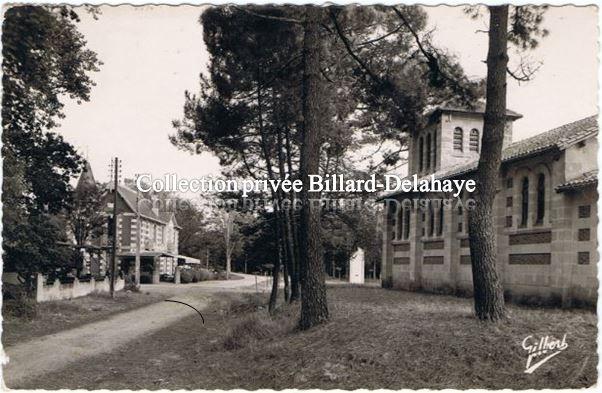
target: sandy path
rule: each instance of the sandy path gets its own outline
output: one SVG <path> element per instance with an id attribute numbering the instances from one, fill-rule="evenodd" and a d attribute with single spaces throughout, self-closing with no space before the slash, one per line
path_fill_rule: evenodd
<path id="1" fill-rule="evenodd" d="M 9 387 L 17 385 L 23 378 L 28 378 L 60 369 L 77 360 L 109 352 L 140 336 L 151 333 L 168 326 L 187 316 L 194 315 L 195 311 L 186 306 L 169 302 L 162 302 L 115 315 L 107 319 L 72 329 L 34 339 L 5 349 L 9 360 L 8 364 L 3 367 L 3 383 Z M 245 274 L 243 279 L 224 282 L 209 282 L 181 285 L 145 285 L 142 291 L 164 291 L 175 294 L 171 299 L 183 301 L 202 311 L 207 305 L 213 292 L 255 290 L 255 276 Z M 264 277 L 259 277 L 257 282 L 265 287 Z"/>

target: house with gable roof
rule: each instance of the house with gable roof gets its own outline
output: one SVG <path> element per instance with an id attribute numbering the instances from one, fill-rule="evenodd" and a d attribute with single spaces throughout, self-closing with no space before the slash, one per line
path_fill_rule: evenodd
<path id="1" fill-rule="evenodd" d="M 178 245 L 180 227 L 177 222 L 174 211 L 168 211 L 155 200 L 149 200 L 135 190 L 125 185 L 120 184 L 117 188 L 117 204 L 116 208 L 117 216 L 117 253 L 119 270 L 125 274 L 133 274 L 138 240 L 140 244 L 141 270 L 141 280 L 158 284 L 162 275 L 170 276 L 175 274 L 175 270 L 178 265 L 191 264 L 200 264 L 200 260 L 179 254 Z M 107 251 L 99 266 L 92 266 L 88 264 L 87 269 L 99 275 L 103 275 L 107 272 L 110 259 L 110 237 L 111 229 L 107 228 L 102 236 L 93 243 L 99 248 Z M 103 199 L 103 204 L 107 213 L 113 213 L 114 189 L 107 189 Z M 78 184 L 93 179 L 92 168 L 87 164 L 79 179 Z"/>
<path id="2" fill-rule="evenodd" d="M 523 116 L 508 110 L 498 188 L 494 208 L 498 249 L 498 267 L 507 299 L 520 302 L 549 303 L 565 306 L 596 303 L 598 286 L 597 275 L 597 226 L 598 130 L 597 115 L 582 119 L 517 142 L 512 143 L 512 123 Z M 447 206 L 440 202 L 454 198 L 443 193 L 405 193 L 401 191 L 380 197 L 384 204 L 382 265 L 381 275 L 383 286 L 411 290 L 466 294 L 472 293 L 472 273 L 467 224 L 470 211 L 470 195 L 466 192 Z M 433 173 L 437 179 L 470 179 L 476 171 L 480 153 L 484 107 L 473 110 L 444 107 L 434 111 L 427 126 L 411 135 L 409 146 L 408 177 L 430 178 Z M 427 200 L 427 204 L 419 206 L 411 202 L 416 199 Z"/>

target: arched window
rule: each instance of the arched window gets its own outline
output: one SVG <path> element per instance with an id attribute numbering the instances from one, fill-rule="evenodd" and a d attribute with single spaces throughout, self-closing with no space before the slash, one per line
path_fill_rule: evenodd
<path id="1" fill-rule="evenodd" d="M 434 236 L 435 230 L 435 216 L 432 201 L 429 201 L 429 236 Z"/>
<path id="2" fill-rule="evenodd" d="M 545 175 L 541 173 L 538 177 L 537 192 L 537 216 L 536 221 L 538 224 L 542 224 L 544 219 L 545 213 Z"/>
<path id="3" fill-rule="evenodd" d="M 437 135 L 436 131 L 433 135 L 433 149 L 432 147 L 433 153 L 433 168 L 437 168 Z"/>
<path id="4" fill-rule="evenodd" d="M 432 149 L 431 142 L 432 144 L 431 135 L 432 134 L 428 133 L 426 139 L 426 168 L 428 171 L 431 167 L 431 153 Z"/>
<path id="5" fill-rule="evenodd" d="M 470 132 L 469 146 L 469 150 L 471 151 L 478 152 L 479 150 L 479 131 L 476 129 L 472 129 Z"/>
<path id="6" fill-rule="evenodd" d="M 400 240 L 403 232 L 403 224 L 404 226 L 403 219 L 403 211 L 402 209 L 398 207 L 397 209 L 396 224 L 395 238 Z"/>
<path id="7" fill-rule="evenodd" d="M 443 233 L 444 221 L 444 207 L 442 202 L 439 208 L 439 217 L 438 234 L 440 237 Z"/>
<path id="8" fill-rule="evenodd" d="M 404 211 L 404 227 L 403 238 L 407 240 L 408 238 L 409 240 L 410 232 L 410 212 L 411 214 L 410 208 L 406 208 Z"/>
<path id="9" fill-rule="evenodd" d="M 419 140 L 419 144 L 418 149 L 419 149 L 418 153 L 419 167 L 419 171 L 422 172 L 424 168 L 424 158 L 423 154 L 424 150 L 424 139 L 421 137 Z"/>
<path id="10" fill-rule="evenodd" d="M 463 228 L 464 214 L 463 209 L 461 205 L 458 205 L 457 211 L 458 217 L 458 225 L 457 232 L 463 232 Z"/>
<path id="11" fill-rule="evenodd" d="M 458 127 L 457 126 L 454 130 L 453 141 L 453 149 L 458 151 L 462 151 L 463 149 L 463 132 L 462 128 Z"/>
<path id="12" fill-rule="evenodd" d="M 527 177 L 522 179 L 521 198 L 521 226 L 527 226 L 528 221 L 529 207 L 529 181 Z"/>

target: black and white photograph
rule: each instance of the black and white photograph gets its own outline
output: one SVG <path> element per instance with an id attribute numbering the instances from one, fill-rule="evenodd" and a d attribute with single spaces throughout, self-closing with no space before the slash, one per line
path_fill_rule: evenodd
<path id="1" fill-rule="evenodd" d="M 337 390 L 596 389 L 598 374 L 598 248 L 599 10 L 596 4 L 480 3 L 421 4 L 402 2 L 148 4 L 32 2 L 2 3 L 1 263 L 2 267 L 1 382 L 2 390 Z"/>

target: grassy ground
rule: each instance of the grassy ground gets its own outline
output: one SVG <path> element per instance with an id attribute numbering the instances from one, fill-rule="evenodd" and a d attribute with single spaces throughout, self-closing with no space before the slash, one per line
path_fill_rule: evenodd
<path id="1" fill-rule="evenodd" d="M 192 316 L 168 328 L 136 341 L 116 352 L 79 362 L 58 373 L 27 382 L 19 388 L 156 389 L 198 389 L 319 388 L 323 389 L 480 388 L 574 388 L 590 386 L 597 381 L 596 314 L 581 310 L 532 309 L 509 306 L 509 321 L 496 325 L 483 324 L 474 319 L 471 312 L 472 303 L 468 299 L 367 288 L 337 286 L 328 289 L 331 322 L 305 332 L 294 329 L 299 307 L 285 307 L 273 318 L 269 318 L 257 299 L 237 300 L 228 295 L 220 296 L 210 309 L 203 312 L 206 323 L 202 324 L 198 316 Z M 527 356 L 520 344 L 527 335 L 562 337 L 566 332 L 568 348 L 530 375 L 524 373 Z"/>
<path id="2" fill-rule="evenodd" d="M 2 342 L 4 346 L 10 346 L 32 338 L 54 333 L 106 318 L 110 315 L 140 307 L 162 300 L 168 296 L 156 293 L 132 292 L 121 291 L 116 293 L 116 299 L 111 299 L 108 294 L 92 294 L 88 296 L 67 300 L 53 301 L 41 303 L 36 306 L 37 310 L 35 317 L 30 319 L 11 317 L 3 310 L 4 319 L 2 323 Z"/>

